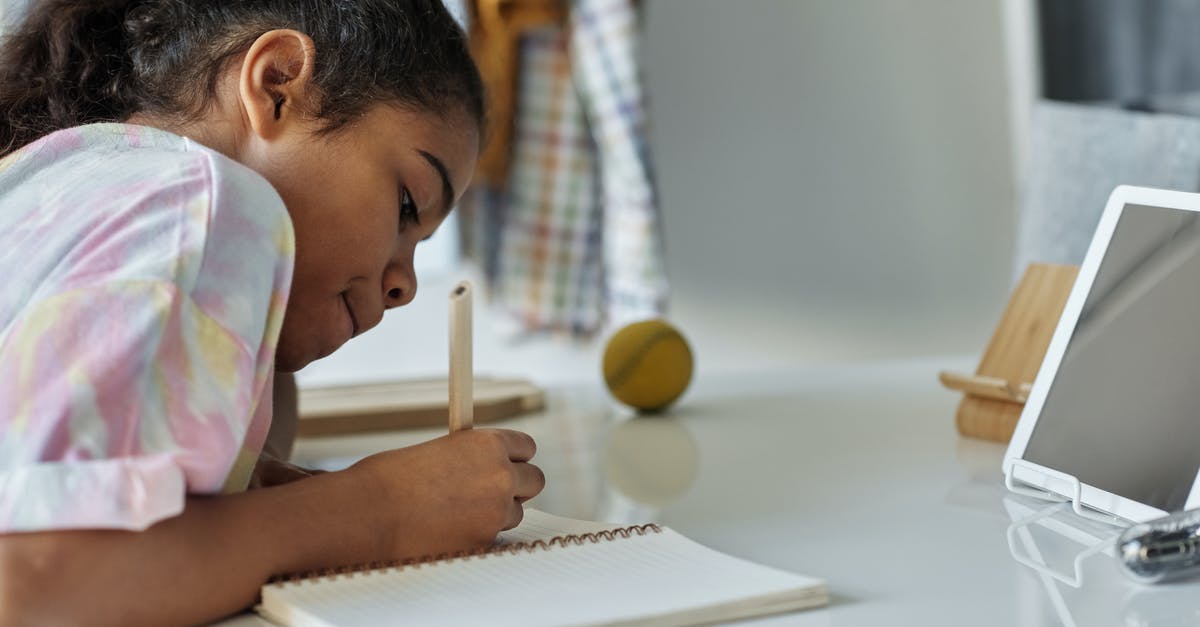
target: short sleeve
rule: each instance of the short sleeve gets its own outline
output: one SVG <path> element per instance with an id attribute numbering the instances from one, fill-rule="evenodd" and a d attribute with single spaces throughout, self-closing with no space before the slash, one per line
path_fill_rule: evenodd
<path id="1" fill-rule="evenodd" d="M 7 417 L 0 441 L 0 531 L 87 528 L 141 529 L 181 512 L 187 494 L 218 492 L 237 456 L 259 402 L 271 393 L 261 385 L 260 347 L 217 322 L 172 282 L 149 280 L 123 280 L 78 287 L 58 293 L 27 308 L 0 340 L 0 415 Z"/>
<path id="2" fill-rule="evenodd" d="M 0 533 L 75 528 L 141 529 L 182 512 L 187 495 L 244 490 L 247 464 L 252 467 L 269 427 L 274 357 L 288 298 L 294 262 L 294 233 L 284 202 L 266 179 L 242 164 L 180 136 L 136 125 L 99 124 L 58 131 L 21 149 L 18 165 L 0 171 L 0 265 L 6 284 L 0 292 Z"/>

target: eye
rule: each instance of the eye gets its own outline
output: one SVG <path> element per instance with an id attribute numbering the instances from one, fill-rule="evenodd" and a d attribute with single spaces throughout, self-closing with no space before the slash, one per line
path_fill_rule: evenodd
<path id="1" fill-rule="evenodd" d="M 406 226 L 413 225 L 419 225 L 419 213 L 418 208 L 407 188 L 402 188 L 399 211 L 399 228 L 402 232 Z"/>

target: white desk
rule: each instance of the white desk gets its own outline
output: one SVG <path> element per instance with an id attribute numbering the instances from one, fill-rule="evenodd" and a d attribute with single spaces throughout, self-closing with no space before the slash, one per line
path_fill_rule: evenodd
<path id="1" fill-rule="evenodd" d="M 600 387 L 551 390 L 547 412 L 497 424 L 527 431 L 540 442 L 536 460 L 548 474 L 548 488 L 532 505 L 556 514 L 622 522 L 660 521 L 711 547 L 769 565 L 826 578 L 834 601 L 827 609 L 760 620 L 755 625 L 1171 625 L 1200 623 L 1200 584 L 1145 588 L 1126 581 L 1109 555 L 1095 554 L 1080 561 L 1081 587 L 1073 587 L 1019 563 L 1010 552 L 1009 527 L 1015 519 L 1052 505 L 1006 493 L 999 470 L 1003 446 L 958 437 L 952 419 L 958 396 L 937 386 L 938 367 L 970 368 L 968 363 L 926 361 L 837 366 L 696 382 L 672 415 L 631 421 L 611 408 Z M 1118 530 L 1084 524 L 1060 512 L 1048 519 L 1052 528 L 1037 524 L 1011 534 L 1020 553 L 1034 552 L 1068 580 L 1074 578 L 1073 556 L 1087 547 L 1069 538 L 1115 535 Z M 300 463 L 343 464 L 369 451 L 414 443 L 442 433 L 433 431 L 301 441 L 295 459 Z"/>

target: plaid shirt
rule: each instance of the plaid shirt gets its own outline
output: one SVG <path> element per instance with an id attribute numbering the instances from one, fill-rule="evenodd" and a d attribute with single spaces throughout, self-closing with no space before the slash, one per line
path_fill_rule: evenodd
<path id="1" fill-rule="evenodd" d="M 631 0 L 572 0 L 569 29 L 547 28 L 529 32 L 521 42 L 521 71 L 508 190 L 477 190 L 472 197 L 484 219 L 484 259 L 493 287 L 493 297 L 502 310 L 509 312 L 520 331 L 566 331 L 579 335 L 594 333 L 605 326 L 664 314 L 668 296 L 660 218 L 644 135 L 645 116 L 636 60 L 636 13 Z"/>

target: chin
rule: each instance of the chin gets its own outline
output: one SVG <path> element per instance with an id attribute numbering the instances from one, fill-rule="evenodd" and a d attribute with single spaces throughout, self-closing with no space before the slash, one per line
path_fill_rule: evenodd
<path id="1" fill-rule="evenodd" d="M 292 373 L 297 372 L 313 362 L 333 354 L 342 344 L 331 347 L 324 347 L 313 345 L 296 346 L 289 343 L 282 342 L 276 347 L 275 362 L 275 368 L 277 372 Z"/>
<path id="2" fill-rule="evenodd" d="M 295 373 L 307 366 L 313 360 L 292 360 L 283 358 L 277 353 L 275 363 L 275 371 L 281 373 Z"/>
<path id="3" fill-rule="evenodd" d="M 318 358 L 315 356 L 302 354 L 303 351 L 299 351 L 292 347 L 280 344 L 277 348 L 275 358 L 275 368 L 277 372 L 292 373 L 299 371 Z"/>

